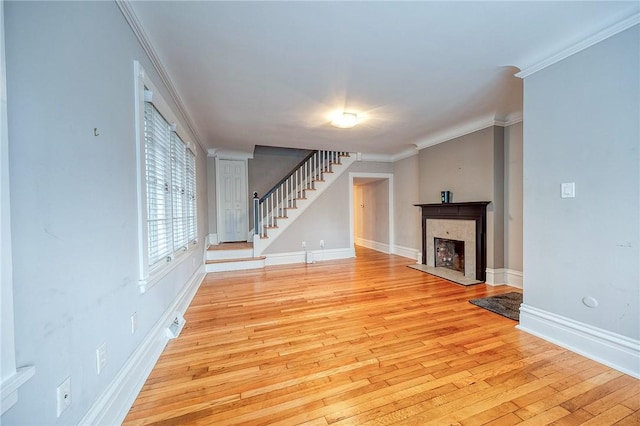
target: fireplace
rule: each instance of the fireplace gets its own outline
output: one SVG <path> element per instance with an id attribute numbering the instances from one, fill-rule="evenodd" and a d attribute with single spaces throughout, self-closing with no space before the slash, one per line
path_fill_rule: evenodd
<path id="1" fill-rule="evenodd" d="M 486 237 L 486 207 L 490 202 L 482 201 L 478 202 L 431 204 L 415 204 L 421 208 L 422 218 L 422 264 L 428 267 L 442 267 L 455 270 L 466 278 L 474 279 L 481 282 L 485 281 L 487 260 Z M 441 254 L 441 258 L 446 265 L 436 265 L 438 254 L 436 239 L 458 240 L 458 247 L 445 246 Z M 453 249 L 454 254 L 450 254 Z"/>
<path id="2" fill-rule="evenodd" d="M 442 267 L 465 273 L 464 241 L 454 240 L 435 237 L 434 240 L 435 259 L 434 257 L 435 267 Z"/>

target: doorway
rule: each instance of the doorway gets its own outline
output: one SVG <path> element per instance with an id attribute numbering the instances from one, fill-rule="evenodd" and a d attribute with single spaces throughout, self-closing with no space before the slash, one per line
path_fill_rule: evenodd
<path id="1" fill-rule="evenodd" d="M 217 231 L 219 243 L 243 241 L 247 241 L 248 233 L 248 219 L 247 160 L 240 160 L 220 159 L 216 158 L 216 183 L 217 213 Z"/>
<path id="2" fill-rule="evenodd" d="M 351 247 L 358 245 L 389 254 L 394 252 L 394 239 L 393 190 L 393 175 L 388 173 L 363 173 L 353 172 L 349 174 L 350 184 L 350 243 Z"/>

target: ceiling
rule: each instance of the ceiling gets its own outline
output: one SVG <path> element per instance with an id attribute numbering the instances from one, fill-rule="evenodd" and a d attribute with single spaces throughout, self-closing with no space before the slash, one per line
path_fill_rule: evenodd
<path id="1" fill-rule="evenodd" d="M 392 158 L 490 125 L 517 122 L 522 118 L 522 80 L 513 74 L 531 67 L 639 12 L 640 1 L 488 2 L 483 1 L 461 2 L 283 2 L 133 1 L 121 3 L 166 81 L 198 143 L 206 150 L 253 152 L 254 145 L 351 151 Z M 359 114 L 361 122 L 352 129 L 338 129 L 329 124 L 331 113 L 342 109 Z"/>

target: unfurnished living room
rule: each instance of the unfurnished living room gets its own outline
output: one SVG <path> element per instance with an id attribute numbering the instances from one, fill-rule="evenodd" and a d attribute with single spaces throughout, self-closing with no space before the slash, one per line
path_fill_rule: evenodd
<path id="1" fill-rule="evenodd" d="M 8 425 L 544 425 L 639 425 L 640 413 L 640 2 L 636 1 L 5 1 L 0 2 L 0 187 L 1 425 Z"/>

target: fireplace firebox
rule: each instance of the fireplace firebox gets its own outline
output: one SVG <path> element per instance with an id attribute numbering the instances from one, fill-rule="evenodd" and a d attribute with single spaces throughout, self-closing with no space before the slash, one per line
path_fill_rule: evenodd
<path id="1" fill-rule="evenodd" d="M 443 267 L 464 273 L 465 271 L 464 248 L 464 241 L 454 240 L 435 237 L 434 242 L 435 267 Z"/>

